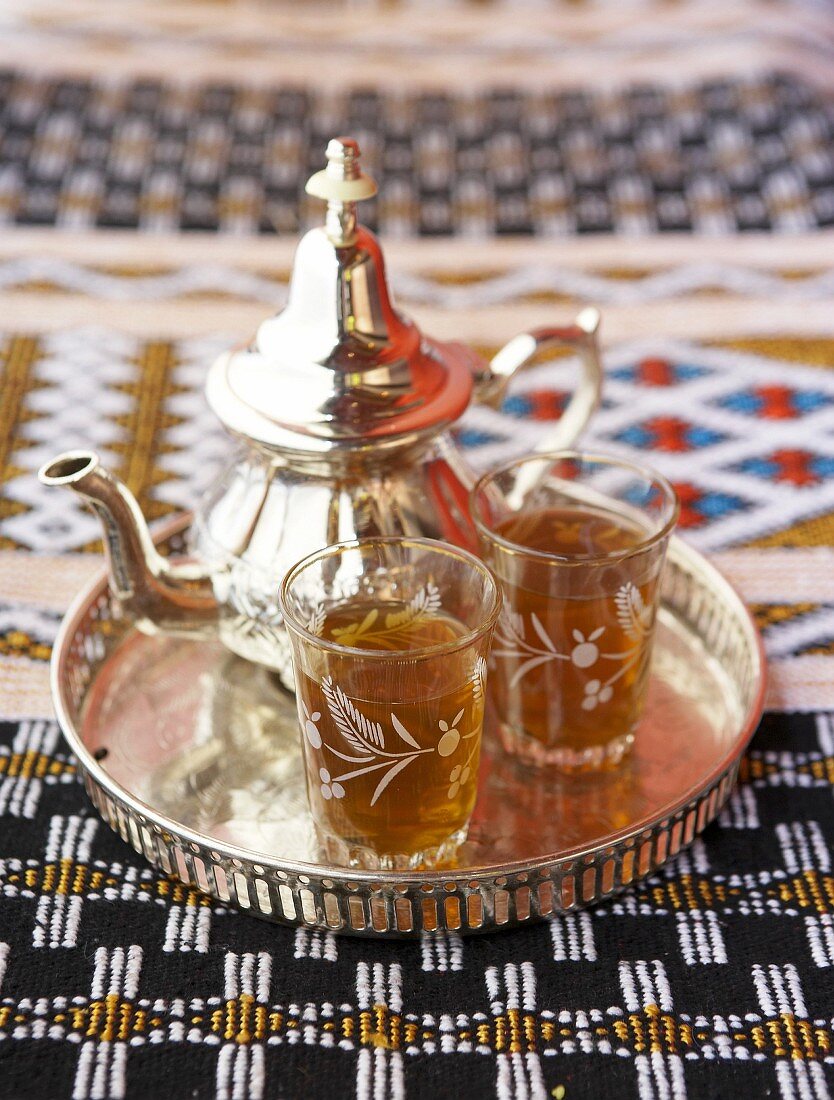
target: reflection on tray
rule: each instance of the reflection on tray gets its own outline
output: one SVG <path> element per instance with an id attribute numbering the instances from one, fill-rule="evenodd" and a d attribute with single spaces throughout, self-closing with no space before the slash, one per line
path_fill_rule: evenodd
<path id="1" fill-rule="evenodd" d="M 306 799 L 294 699 L 267 670 L 234 657 L 218 644 L 129 632 L 101 670 L 85 706 L 83 736 L 90 751 L 107 748 L 105 766 L 112 778 L 155 810 L 220 843 L 231 843 L 277 859 L 315 861 L 316 845 Z M 688 792 L 702 786 L 722 761 L 739 727 L 738 697 L 717 661 L 710 660 L 700 640 L 666 611 L 660 621 L 649 701 L 630 761 L 613 772 L 567 777 L 551 770 L 536 770 L 503 754 L 492 725 L 487 732 L 478 803 L 467 843 L 459 855 L 458 868 L 549 858 L 580 846 L 602 843 L 653 818 Z"/>

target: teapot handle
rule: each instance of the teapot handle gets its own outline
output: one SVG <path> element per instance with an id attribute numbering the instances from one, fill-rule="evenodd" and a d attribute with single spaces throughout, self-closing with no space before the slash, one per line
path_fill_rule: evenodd
<path id="1" fill-rule="evenodd" d="M 540 351 L 550 345 L 561 345 L 576 349 L 581 357 L 582 375 L 578 385 L 552 434 L 535 449 L 540 451 L 561 449 L 572 445 L 585 427 L 600 402 L 603 374 L 598 341 L 598 330 L 601 318 L 598 309 L 587 306 L 576 318 L 572 325 L 565 327 L 536 329 L 513 338 L 494 357 L 486 369 L 476 376 L 475 400 L 495 408 L 499 408 L 509 383 L 518 372 L 531 366 Z"/>

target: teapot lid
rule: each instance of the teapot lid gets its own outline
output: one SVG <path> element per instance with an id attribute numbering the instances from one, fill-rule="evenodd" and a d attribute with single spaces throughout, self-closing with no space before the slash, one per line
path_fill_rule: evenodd
<path id="1" fill-rule="evenodd" d="M 320 452 L 442 427 L 456 419 L 470 402 L 474 371 L 480 363 L 467 348 L 430 341 L 392 305 L 380 245 L 373 233 L 357 222 L 356 203 L 377 193 L 376 183 L 359 169 L 359 145 L 348 137 L 331 139 L 326 151 L 327 167 L 309 178 L 306 192 L 327 201 L 325 224 L 308 232 L 298 244 L 286 308 L 261 324 L 251 346 L 223 354 L 211 368 L 206 386 L 209 403 L 222 422 L 237 435 L 267 446 Z"/>

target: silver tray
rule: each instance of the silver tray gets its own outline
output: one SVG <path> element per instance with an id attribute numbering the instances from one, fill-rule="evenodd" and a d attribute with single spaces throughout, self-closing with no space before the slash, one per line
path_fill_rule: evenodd
<path id="1" fill-rule="evenodd" d="M 265 669 L 232 656 L 219 642 L 140 634 L 111 598 L 104 572 L 81 593 L 64 620 L 54 651 L 51 681 L 58 717 L 95 807 L 124 840 L 166 873 L 257 916 L 280 923 L 332 929 L 367 936 L 414 936 L 425 930 L 492 931 L 578 908 L 622 889 L 668 860 L 715 819 L 735 783 L 740 757 L 760 718 L 764 693 L 764 660 L 758 633 L 737 593 L 703 558 L 678 539 L 671 540 L 648 704 L 631 759 L 616 772 L 588 777 L 565 777 L 533 770 L 503 756 L 492 727 L 486 730 L 479 797 L 469 836 L 454 867 L 433 871 L 372 872 L 316 863 L 293 699 Z M 163 553 L 182 553 L 187 516 L 160 528 L 156 537 Z"/>

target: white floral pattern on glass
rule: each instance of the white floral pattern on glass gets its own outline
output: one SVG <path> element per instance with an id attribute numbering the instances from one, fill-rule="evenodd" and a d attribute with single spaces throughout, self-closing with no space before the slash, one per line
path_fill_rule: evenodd
<path id="1" fill-rule="evenodd" d="M 638 588 L 632 582 L 628 582 L 619 589 L 615 596 L 618 622 L 628 637 L 636 641 L 642 640 L 648 631 L 651 623 L 651 609 L 645 606 L 642 596 Z"/>
<path id="2" fill-rule="evenodd" d="M 572 633 L 573 639 L 577 644 L 571 649 L 570 659 L 574 666 L 582 669 L 590 667 L 597 662 L 600 651 L 596 642 L 604 633 L 604 627 L 600 627 L 590 633 L 587 637 L 578 629 L 574 629 Z"/>
<path id="3" fill-rule="evenodd" d="M 477 701 L 485 699 L 486 693 L 486 684 L 488 667 L 486 659 L 482 656 L 478 656 L 475 662 L 473 685 L 473 698 Z"/>
<path id="4" fill-rule="evenodd" d="M 319 711 L 310 712 L 305 702 L 302 699 L 302 706 L 305 720 L 303 724 L 305 736 L 312 748 L 319 749 L 322 744 L 322 739 L 316 724 L 320 719 L 321 715 Z"/>
<path id="5" fill-rule="evenodd" d="M 455 798 L 459 791 L 461 786 L 467 782 L 471 773 L 471 770 L 468 764 L 457 764 L 452 769 L 449 776 L 449 781 L 450 785 L 447 794 L 447 798 L 451 799 Z"/>
<path id="6" fill-rule="evenodd" d="M 307 630 L 319 638 L 322 634 L 326 617 L 326 613 L 323 604 L 317 604 L 310 614 L 306 624 Z"/>
<path id="7" fill-rule="evenodd" d="M 566 655 L 559 653 L 534 611 L 530 617 L 532 627 L 541 644 L 526 640 L 523 616 L 504 605 L 495 633 L 496 644 L 491 652 L 494 658 L 517 659 L 526 658 L 514 673 L 509 685 L 512 689 L 528 672 L 541 665 L 556 660 L 563 661 L 569 659 Z"/>
<path id="8" fill-rule="evenodd" d="M 319 775 L 321 782 L 320 789 L 322 797 L 326 800 L 334 799 L 342 799 L 345 795 L 345 789 L 338 780 L 333 780 L 328 769 L 322 767 L 319 771 Z"/>
<path id="9" fill-rule="evenodd" d="M 620 662 L 618 670 L 605 680 L 595 677 L 586 682 L 582 707 L 589 711 L 609 701 L 613 695 L 613 686 L 638 660 L 651 626 L 652 612 L 645 604 L 640 590 L 630 581 L 619 588 L 614 597 L 618 624 L 633 644 L 622 653 L 605 653 L 600 648 L 606 627 L 598 627 L 587 635 L 575 628 L 572 633 L 572 646 L 569 653 L 562 653 L 547 633 L 535 612 L 530 614 L 530 624 L 536 640 L 528 640 L 523 615 L 505 606 L 496 631 L 496 644 L 491 654 L 497 659 L 510 659 L 522 662 L 514 671 L 508 687 L 513 688 L 533 669 L 551 661 L 568 661 L 580 670 L 592 669 L 600 660 Z"/>
<path id="10" fill-rule="evenodd" d="M 441 719 L 438 724 L 442 734 L 437 746 L 438 754 L 442 757 L 446 757 L 450 756 L 455 752 L 459 745 L 461 740 L 461 736 L 457 726 L 463 718 L 464 711 L 462 708 L 453 719 L 451 728 L 445 720 Z"/>
<path id="11" fill-rule="evenodd" d="M 386 747 L 386 732 L 381 722 L 372 720 L 363 714 L 331 677 L 322 680 L 321 688 L 331 717 L 344 743 L 341 748 L 324 742 L 316 724 L 322 718 L 319 710 L 311 713 L 305 701 L 301 700 L 304 734 L 312 749 L 324 748 L 340 760 L 357 766 L 333 777 L 327 768 L 319 769 L 321 795 L 326 800 L 345 797 L 344 784 L 357 777 L 379 771 L 380 777 L 370 801 L 370 806 L 374 805 L 391 782 L 419 756 L 436 753 L 442 758 L 451 758 L 463 743 L 477 737 L 480 728 L 477 724 L 468 734 L 462 734 L 459 727 L 463 724 L 466 710 L 462 707 L 450 721 L 438 719 L 439 738 L 436 745 L 423 749 L 395 713 L 390 713 L 390 727 L 405 748 L 395 743 L 396 752 Z M 477 740 L 465 760 L 451 769 L 456 775 L 449 785 L 457 784 L 456 791 L 469 778 L 473 759 L 478 747 Z M 483 692 L 483 670 L 476 663 L 475 674 L 473 678 L 473 700 L 478 700 L 478 691 Z"/>
<path id="12" fill-rule="evenodd" d="M 585 697 L 582 701 L 582 708 L 588 711 L 595 709 L 597 705 L 608 702 L 611 698 L 613 694 L 613 687 L 609 684 L 604 685 L 597 678 L 587 682 L 584 687 Z"/>

